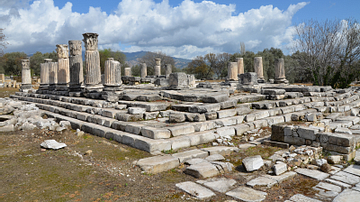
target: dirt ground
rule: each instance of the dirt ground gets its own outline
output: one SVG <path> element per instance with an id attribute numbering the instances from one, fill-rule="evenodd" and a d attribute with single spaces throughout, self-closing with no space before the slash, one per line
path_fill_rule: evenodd
<path id="1" fill-rule="evenodd" d="M 120 144 L 114 141 L 87 134 L 78 137 L 73 129 L 62 132 L 54 132 L 46 130 L 34 130 L 32 131 L 18 131 L 10 133 L 0 133 L 0 201 L 195 201 L 197 200 L 176 188 L 175 183 L 199 180 L 183 173 L 185 166 L 181 165 L 177 168 L 158 174 L 149 174 L 141 172 L 140 168 L 134 166 L 132 162 L 139 159 L 151 156 L 149 153 Z M 224 157 L 236 166 L 233 173 L 222 175 L 228 178 L 235 179 L 239 185 L 243 185 L 252 178 L 266 173 L 270 168 L 266 168 L 247 174 L 241 166 L 241 160 L 247 156 L 260 155 L 265 159 L 273 154 L 278 148 L 261 145 Z M 311 187 L 317 184 L 317 181 L 297 175 L 295 178 L 284 182 L 269 189 L 255 188 L 269 193 L 265 201 L 284 201 L 293 195 L 299 193 L 312 197 L 315 193 Z M 64 149 L 56 150 L 45 150 L 39 146 L 46 139 L 52 139 L 68 144 Z M 224 194 L 216 192 L 216 196 L 206 201 L 223 201 L 234 199 Z M 10 94 L 18 91 L 18 89 L 0 89 L 0 97 L 6 97 Z M 233 143 L 237 145 L 243 143 L 243 138 L 234 138 Z M 264 128 L 264 132 L 261 136 L 268 135 L 270 128 Z M 209 144 L 196 146 L 198 148 L 211 146 Z"/>
<path id="2" fill-rule="evenodd" d="M 87 134 L 80 137 L 76 136 L 74 131 L 66 131 L 61 133 L 42 130 L 36 130 L 29 132 L 0 133 L 0 185 L 0 200 L 5 201 L 182 201 L 195 200 L 175 187 L 176 183 L 187 181 L 196 181 L 197 179 L 182 173 L 184 166 L 165 172 L 153 175 L 142 173 L 140 169 L 131 163 L 135 160 L 150 156 L 150 154 L 110 140 Z M 317 182 L 308 178 L 298 176 L 294 179 L 267 190 L 268 194 L 267 201 L 284 201 L 296 193 L 302 193 L 310 196 L 314 194 L 311 189 Z M 238 167 L 232 174 L 225 174 L 226 177 L 236 179 L 239 185 L 244 185 L 249 179 L 265 173 L 265 169 L 250 174 L 243 171 L 239 160 L 246 156 L 260 154 L 265 157 L 280 149 L 260 146 L 226 157 Z M 47 139 L 53 139 L 68 144 L 66 148 L 58 150 L 45 150 L 40 147 L 40 143 Z M 208 201 L 223 201 L 231 198 L 218 192 L 216 197 L 212 198 Z"/>

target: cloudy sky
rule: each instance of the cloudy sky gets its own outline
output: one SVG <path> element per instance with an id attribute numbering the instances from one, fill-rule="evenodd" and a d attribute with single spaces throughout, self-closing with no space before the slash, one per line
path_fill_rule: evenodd
<path id="1" fill-rule="evenodd" d="M 5 28 L 4 33 L 7 38 L 8 46 L 4 52 L 20 51 L 30 54 L 40 51 L 44 53 L 54 51 L 56 44 L 67 44 L 69 40 L 82 40 L 82 33 L 89 32 L 95 32 L 99 34 L 99 49 L 109 48 L 128 52 L 141 51 L 161 51 L 172 56 L 190 59 L 198 55 L 203 55 L 210 52 L 225 52 L 232 53 L 239 52 L 240 42 L 244 42 L 247 49 L 255 52 L 272 47 L 281 48 L 286 53 L 286 49 L 293 39 L 293 29 L 299 23 L 312 19 L 322 20 L 345 19 L 351 17 L 360 21 L 360 0 L 315 0 L 309 1 L 287 0 L 214 0 L 210 1 L 192 0 L 65 0 L 38 0 L 34 1 L 24 0 L 0 0 L 0 28 Z"/>

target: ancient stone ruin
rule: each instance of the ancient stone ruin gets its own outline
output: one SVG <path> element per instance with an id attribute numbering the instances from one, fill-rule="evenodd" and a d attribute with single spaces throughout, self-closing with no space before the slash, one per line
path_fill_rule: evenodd
<path id="1" fill-rule="evenodd" d="M 69 41 L 70 51 L 70 59 L 67 54 L 66 45 L 58 45 L 59 63 L 47 60 L 41 66 L 41 89 L 35 93 L 26 90 L 31 88 L 29 81 L 29 60 L 23 60 L 23 79 L 21 92 L 12 95 L 11 99 L 35 104 L 43 113 L 57 121 L 68 121 L 73 129 L 77 129 L 149 152 L 155 156 L 139 160 L 133 163 L 148 173 L 157 173 L 177 167 L 183 163 L 185 167 L 184 172 L 197 178 L 210 178 L 212 179 L 178 183 L 177 187 L 199 199 L 204 199 L 216 195 L 211 189 L 243 201 L 263 201 L 266 197 L 266 192 L 255 190 L 256 186 L 264 186 L 268 188 L 298 174 L 318 180 L 319 184 L 313 188 L 320 190 L 317 200 L 296 193 L 289 201 L 313 200 L 314 201 L 335 199 L 339 201 L 345 197 L 355 197 L 360 195 L 360 167 L 355 165 L 344 168 L 340 166 L 331 166 L 326 170 L 323 165 L 336 164 L 342 161 L 351 161 L 360 162 L 360 155 L 356 154 L 360 141 L 360 94 L 356 87 L 345 89 L 334 89 L 329 86 L 306 86 L 289 84 L 285 77 L 284 60 L 280 58 L 275 61 L 274 83 L 266 82 L 263 75 L 262 57 L 254 57 L 254 72 L 244 72 L 244 65 L 242 57 L 228 64 L 228 77 L 226 82 L 196 82 L 194 76 L 181 72 L 171 73 L 171 65 L 165 65 L 165 75 L 161 75 L 161 58 L 155 58 L 154 75 L 148 75 L 146 63 L 141 63 L 141 77 L 132 77 L 130 68 L 125 68 L 125 75 L 121 76 L 121 64 L 110 57 L 105 63 L 104 81 L 101 83 L 100 61 L 97 46 L 97 33 L 84 33 L 86 74 L 83 85 L 81 63 L 78 58 L 81 53 L 80 41 Z M 250 173 L 266 166 L 271 168 L 267 174 L 247 181 L 245 186 L 236 186 L 232 179 L 211 178 L 224 173 L 234 172 L 234 165 L 226 161 L 224 156 L 262 144 L 284 148 L 266 160 L 258 156 L 252 156 L 242 159 L 243 168 Z M 164 155 L 164 151 L 177 151 L 206 143 L 212 146 Z M 271 127 L 271 134 L 264 137 L 259 137 L 260 132 Z M 242 139 L 242 144 L 235 145 L 231 142 L 235 138 Z M 226 187 L 216 188 L 215 183 L 226 183 Z M 323 157 L 323 152 L 327 153 L 328 157 Z"/>

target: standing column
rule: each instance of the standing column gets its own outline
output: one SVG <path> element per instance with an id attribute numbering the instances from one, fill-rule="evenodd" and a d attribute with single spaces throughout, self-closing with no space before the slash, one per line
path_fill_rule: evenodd
<path id="1" fill-rule="evenodd" d="M 84 96 L 96 98 L 100 96 L 99 92 L 103 91 L 103 86 L 101 82 L 100 55 L 99 57 L 98 46 L 98 34 L 96 33 L 84 33 L 83 35 L 84 39 L 83 40 L 85 44 L 85 50 L 86 48 L 85 57 L 86 75 L 84 91 L 87 94 Z"/>
<path id="2" fill-rule="evenodd" d="M 154 75 L 156 76 L 160 76 L 161 74 L 161 58 L 155 58 L 156 66 L 155 64 L 154 71 Z"/>
<path id="3" fill-rule="evenodd" d="M 280 59 L 275 59 L 275 74 L 274 83 L 288 83 L 288 81 L 286 80 L 284 64 L 284 59 L 282 58 L 278 58 Z"/>
<path id="4" fill-rule="evenodd" d="M 232 81 L 236 81 L 238 80 L 237 76 L 238 78 L 238 69 L 237 62 L 229 62 L 228 65 L 228 80 Z"/>
<path id="5" fill-rule="evenodd" d="M 124 68 L 124 73 L 125 75 L 123 76 L 130 77 L 131 77 L 131 67 L 128 67 Z"/>
<path id="6" fill-rule="evenodd" d="M 69 54 L 68 49 L 68 45 L 66 44 L 59 44 L 55 46 L 57 46 L 58 64 L 58 78 L 56 87 L 56 91 L 64 91 L 59 94 L 66 94 L 65 92 L 69 91 L 68 90 L 70 80 L 69 61 L 69 57 L 68 59 Z"/>
<path id="7" fill-rule="evenodd" d="M 120 62 L 116 61 L 112 58 L 108 58 L 105 62 L 105 71 L 104 75 L 105 79 L 104 86 L 104 90 L 108 90 L 112 91 L 115 90 L 119 90 L 121 89 L 117 87 L 120 87 L 122 83 L 121 76 L 121 66 Z"/>
<path id="8" fill-rule="evenodd" d="M 58 62 L 50 62 L 49 65 L 49 85 L 48 89 L 49 91 L 53 91 L 55 90 L 58 78 L 57 76 L 58 74 Z"/>
<path id="9" fill-rule="evenodd" d="M 258 82 L 260 83 L 264 83 L 263 68 L 262 57 L 255 57 L 254 60 L 254 69 L 257 74 L 258 78 Z"/>
<path id="10" fill-rule="evenodd" d="M 141 63 L 141 68 L 140 75 L 141 73 L 141 78 L 145 78 L 147 75 L 147 67 L 146 63 Z"/>
<path id="11" fill-rule="evenodd" d="M 47 92 L 49 85 L 49 76 L 50 65 L 52 61 L 52 59 L 44 59 L 44 62 L 46 63 L 41 63 L 40 66 L 40 80 L 39 93 L 46 93 L 42 91 L 46 90 Z"/>
<path id="12" fill-rule="evenodd" d="M 238 74 L 244 74 L 244 67 L 243 58 L 237 58 L 236 61 L 237 61 L 238 69 Z"/>
<path id="13" fill-rule="evenodd" d="M 30 65 L 30 61 L 27 57 L 27 59 L 23 59 L 21 60 L 22 70 L 22 85 L 20 89 L 21 92 L 27 92 L 32 89 L 31 74 Z"/>
<path id="14" fill-rule="evenodd" d="M 70 73 L 70 80 L 69 91 L 72 92 L 70 96 L 80 96 L 81 94 L 81 87 L 83 84 L 83 70 L 82 49 L 82 41 L 80 40 L 70 40 L 69 43 L 70 55 L 69 59 Z"/>
<path id="15" fill-rule="evenodd" d="M 169 76 L 172 72 L 172 65 L 170 64 L 166 64 L 165 67 L 165 71 L 166 77 L 170 77 Z"/>

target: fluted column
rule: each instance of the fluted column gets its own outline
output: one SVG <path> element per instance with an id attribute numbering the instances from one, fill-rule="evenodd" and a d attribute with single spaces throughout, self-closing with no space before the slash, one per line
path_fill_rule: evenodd
<path id="1" fill-rule="evenodd" d="M 57 91 L 68 91 L 69 84 L 70 80 L 69 61 L 69 57 L 68 46 L 67 44 L 57 44 L 56 47 L 57 45 L 58 64 L 58 75 L 57 73 L 58 78 L 56 88 Z"/>
<path id="2" fill-rule="evenodd" d="M 70 73 L 70 81 L 69 90 L 72 92 L 79 92 L 81 91 L 81 87 L 83 84 L 83 69 L 82 48 L 82 41 L 80 40 L 70 40 L 69 43 L 70 55 L 69 59 Z"/>
<path id="3" fill-rule="evenodd" d="M 237 76 L 238 78 L 238 69 L 237 62 L 228 62 L 228 80 L 232 81 L 236 81 L 238 80 Z"/>
<path id="4" fill-rule="evenodd" d="M 121 86 L 122 82 L 121 77 L 121 65 L 119 61 L 116 61 L 112 58 L 108 58 L 105 62 L 105 75 L 104 73 L 105 81 L 104 85 L 107 91 L 108 90 L 114 90 L 118 88 L 113 88 L 113 89 L 110 87 L 117 87 Z"/>
<path id="5" fill-rule="evenodd" d="M 284 59 L 282 58 L 278 58 L 280 59 L 275 59 L 275 74 L 274 83 L 288 83 L 288 81 L 286 80 L 284 64 Z"/>
<path id="6" fill-rule="evenodd" d="M 165 67 L 165 73 L 166 77 L 170 77 L 169 76 L 172 72 L 172 65 L 170 64 L 166 64 Z"/>
<path id="7" fill-rule="evenodd" d="M 83 40 L 85 44 L 85 59 L 86 75 L 84 93 L 86 93 L 85 97 L 86 96 L 95 98 L 96 96 L 100 96 L 100 94 L 95 94 L 103 90 L 103 86 L 101 82 L 101 78 L 100 59 L 98 48 L 98 34 L 96 33 L 84 33 L 83 35 L 84 39 Z M 90 93 L 96 93 L 94 94 L 90 95 L 92 94 Z"/>
<path id="8" fill-rule="evenodd" d="M 155 58 L 156 66 L 155 64 L 154 71 L 154 75 L 156 76 L 160 76 L 161 74 L 161 58 Z"/>
<path id="9" fill-rule="evenodd" d="M 262 81 L 264 80 L 263 71 L 263 66 L 262 57 L 255 57 L 254 60 L 254 69 L 257 74 L 258 78 L 258 80 Z"/>
<path id="10" fill-rule="evenodd" d="M 50 64 L 52 61 L 52 59 L 44 59 L 44 63 L 41 63 L 40 66 L 40 84 L 39 88 L 40 92 L 38 93 L 43 93 L 42 89 L 43 90 L 48 90 L 49 84 L 49 77 L 50 77 L 49 73 L 50 68 Z"/>
<path id="11" fill-rule="evenodd" d="M 141 73 L 141 78 L 145 78 L 147 75 L 147 67 L 146 63 L 141 63 L 141 68 L 140 75 Z"/>
<path id="12" fill-rule="evenodd" d="M 236 59 L 238 68 L 238 74 L 244 74 L 244 67 L 243 58 L 238 58 Z"/>
<path id="13" fill-rule="evenodd" d="M 124 76 L 130 77 L 131 75 L 131 68 L 130 67 L 126 67 L 124 70 L 124 74 L 126 74 Z"/>
<path id="14" fill-rule="evenodd" d="M 56 62 L 50 62 L 49 65 L 49 86 L 48 90 L 53 91 L 55 90 L 58 78 L 58 63 Z"/>
<path id="15" fill-rule="evenodd" d="M 32 88 L 31 75 L 30 65 L 30 61 L 27 57 L 27 59 L 23 59 L 21 60 L 22 70 L 22 85 L 20 91 L 27 92 L 27 90 L 31 89 Z"/>

